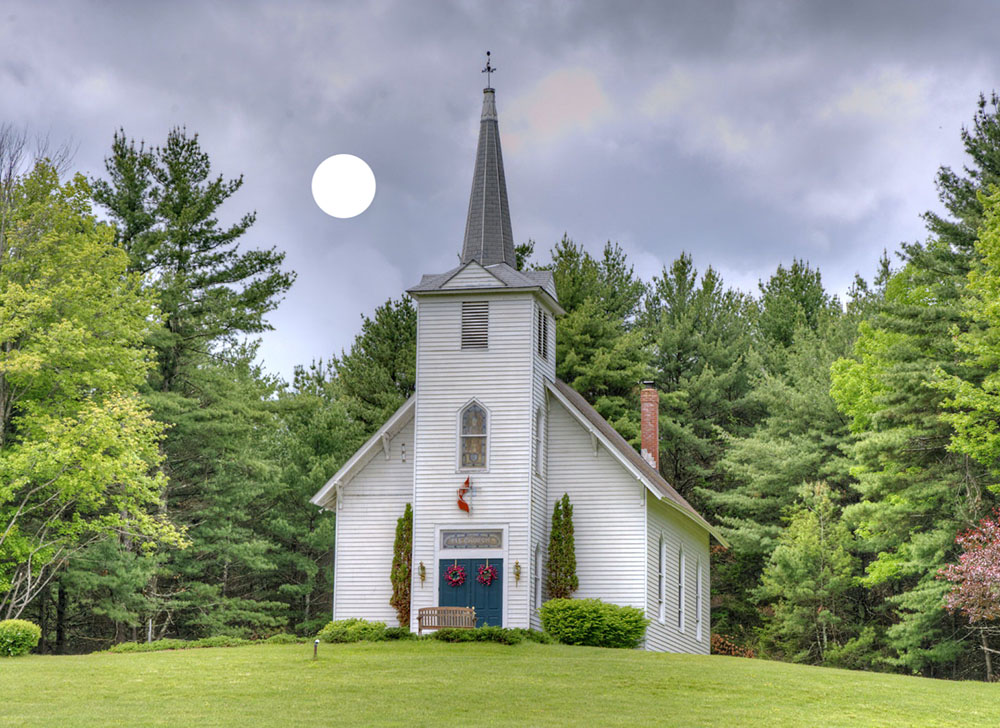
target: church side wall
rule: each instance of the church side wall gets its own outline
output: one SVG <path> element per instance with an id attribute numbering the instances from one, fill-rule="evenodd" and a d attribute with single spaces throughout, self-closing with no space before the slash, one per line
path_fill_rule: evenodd
<path id="1" fill-rule="evenodd" d="M 599 445 L 595 451 L 590 434 L 559 402 L 552 400 L 549 407 L 548 511 L 550 515 L 556 500 L 567 492 L 573 507 L 576 558 L 579 587 L 574 598 L 598 598 L 604 601 L 641 608 L 645 607 L 645 531 L 644 486 L 622 466 L 616 457 Z"/>
<path id="2" fill-rule="evenodd" d="M 397 519 L 403 515 L 406 503 L 411 502 L 413 490 L 413 464 L 412 460 L 414 424 L 412 420 L 391 439 L 388 461 L 381 447 L 359 474 L 343 487 L 336 513 L 336 549 L 334 579 L 334 619 L 360 618 L 381 621 L 392 627 L 398 624 L 396 612 L 389 602 L 392 593 L 390 574 Z M 404 445 L 407 459 L 403 461 Z"/>
<path id="3" fill-rule="evenodd" d="M 702 654 L 709 654 L 711 626 L 710 619 L 709 533 L 669 506 L 650 496 L 647 501 L 648 526 L 647 531 L 647 590 L 646 611 L 650 622 L 646 634 L 646 648 L 650 650 Z M 685 618 L 683 631 L 678 628 L 678 587 L 679 553 L 682 548 L 685 555 L 685 575 L 684 586 Z M 664 619 L 660 620 L 659 581 L 660 545 L 661 536 L 665 545 L 666 569 Z M 701 635 L 699 640 L 695 611 L 697 600 L 697 577 L 699 564 L 701 569 Z"/>
<path id="4" fill-rule="evenodd" d="M 529 504 L 531 495 L 532 339 L 532 294 L 502 294 L 492 293 L 418 297 L 418 331 L 415 468 L 414 574 L 411 629 L 416 630 L 417 609 L 438 605 L 438 528 L 507 528 L 503 549 L 505 601 L 502 620 L 507 627 L 529 627 Z M 473 398 L 488 410 L 488 471 L 462 471 L 458 466 L 458 415 Z M 461 302 L 489 300 L 489 349 L 461 350 Z M 457 490 L 469 476 L 474 491 L 465 497 L 472 507 L 470 515 L 457 508 Z M 512 567 L 517 560 L 522 570 L 520 582 L 515 582 Z M 420 561 L 426 566 L 426 581 L 422 583 L 417 576 Z"/>
<path id="5" fill-rule="evenodd" d="M 522 562 L 522 577 L 529 590 L 529 616 L 531 628 L 541 630 L 542 626 L 536 607 L 544 598 L 544 565 L 547 555 L 549 525 L 551 514 L 548 510 L 547 479 L 549 446 L 548 442 L 549 428 L 549 406 L 546 383 L 555 379 L 555 359 L 556 329 L 554 316 L 537 300 L 535 316 L 540 308 L 549 318 L 547 355 L 546 359 L 539 355 L 538 338 L 540 334 L 537 324 L 533 327 L 533 348 L 534 372 L 532 384 L 533 407 L 530 428 L 535 427 L 535 418 L 540 410 L 543 418 L 541 453 L 534 453 L 535 442 L 534 431 L 532 428 L 531 507 L 531 523 L 530 556 L 527 562 Z M 537 564 L 543 565 L 539 570 L 541 579 L 536 582 L 535 576 L 536 560 L 536 548 L 538 552 Z M 540 473 L 535 470 L 534 463 L 536 457 L 540 458 Z M 535 590 L 540 584 L 541 600 L 536 600 Z"/>

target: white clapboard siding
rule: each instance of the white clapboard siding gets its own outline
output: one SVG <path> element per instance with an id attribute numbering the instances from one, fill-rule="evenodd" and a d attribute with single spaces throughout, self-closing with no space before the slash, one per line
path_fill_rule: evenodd
<path id="1" fill-rule="evenodd" d="M 651 496 L 647 500 L 647 616 L 650 620 L 646 635 L 646 650 L 708 654 L 710 644 L 709 533 L 671 507 Z M 677 612 L 678 553 L 682 546 L 685 554 L 685 622 L 683 633 L 678 628 Z M 659 621 L 658 573 L 659 569 L 659 546 L 661 535 L 666 545 L 666 581 L 665 620 Z M 700 560 L 702 576 L 702 635 L 698 641 L 695 614 L 697 580 L 697 565 Z"/>
<path id="2" fill-rule="evenodd" d="M 436 528 L 499 526 L 507 527 L 507 541 L 504 545 L 504 587 L 506 591 L 503 626 L 525 627 L 529 626 L 530 570 L 530 523 L 533 380 L 532 352 L 533 294 L 504 294 L 499 290 L 493 293 L 465 293 L 417 297 L 418 317 L 415 467 L 414 472 L 414 565 L 424 562 L 428 579 L 421 585 L 415 568 L 411 628 L 415 630 L 417 609 L 437 605 Z M 463 472 L 458 467 L 458 416 L 462 408 L 474 399 L 488 410 L 487 471 Z M 489 301 L 488 349 L 461 350 L 460 344 L 461 303 L 465 301 Z M 475 491 L 467 499 L 473 508 L 470 516 L 457 507 L 457 490 L 469 476 Z M 515 560 L 521 564 L 522 578 L 516 585 L 512 572 Z"/>
<path id="3" fill-rule="evenodd" d="M 548 513 L 552 512 L 555 501 L 567 492 L 572 503 L 576 559 L 579 588 L 574 598 L 596 598 L 621 605 L 645 608 L 645 533 L 644 486 L 622 466 L 619 460 L 600 445 L 595 449 L 589 432 L 554 398 L 549 403 Z"/>
<path id="4" fill-rule="evenodd" d="M 346 485 L 342 487 L 336 513 L 336 549 L 334 571 L 334 619 L 343 619 L 355 617 L 386 622 L 390 627 L 398 624 L 395 610 L 388 604 L 392 593 L 390 574 L 397 518 L 404 514 L 405 505 L 413 499 L 413 442 L 414 424 L 412 420 L 391 439 L 388 461 L 381 447 L 361 471 Z M 404 446 L 407 460 L 402 459 Z"/>
<path id="5" fill-rule="evenodd" d="M 548 435 L 550 427 L 549 408 L 546 383 L 555 379 L 555 326 L 552 312 L 538 299 L 535 303 L 535 317 L 539 309 L 548 317 L 547 358 L 539 356 L 537 319 L 533 328 L 532 347 L 534 372 L 532 382 L 532 409 L 530 422 L 532 449 L 531 486 L 531 530 L 529 559 L 522 561 L 522 583 L 529 590 L 529 622 L 532 629 L 542 629 L 540 618 L 535 608 L 534 550 L 537 544 L 541 551 L 541 565 L 546 561 L 550 516 L 547 485 L 548 459 L 549 452 Z M 543 428 L 540 458 L 541 464 L 540 472 L 536 472 L 534 458 L 539 455 L 534 452 L 535 436 L 535 419 L 541 410 L 544 424 Z M 544 572 L 541 582 L 544 597 Z"/>
<path id="6" fill-rule="evenodd" d="M 476 287 L 494 287 L 503 285 L 497 278 L 476 262 L 474 260 L 445 283 L 441 288 L 450 289 Z"/>

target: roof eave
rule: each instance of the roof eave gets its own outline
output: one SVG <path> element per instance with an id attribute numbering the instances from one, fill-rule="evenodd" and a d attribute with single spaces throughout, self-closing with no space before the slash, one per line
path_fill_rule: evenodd
<path id="1" fill-rule="evenodd" d="M 412 297 L 429 296 L 467 295 L 471 293 L 504 293 L 502 294 L 533 292 L 539 292 L 543 294 L 549 306 L 555 315 L 563 315 L 567 313 L 552 296 L 549 292 L 541 286 L 525 286 L 509 287 L 505 286 L 489 287 L 482 286 L 478 287 L 471 286 L 463 288 L 433 289 L 422 290 L 415 288 L 408 289 L 406 293 Z"/>
<path id="2" fill-rule="evenodd" d="M 699 514 L 690 511 L 674 501 L 665 494 L 643 473 L 630 462 L 606 437 L 600 430 L 593 427 L 588 419 L 579 411 L 577 407 L 556 388 L 552 382 L 546 382 L 547 389 L 577 420 L 610 453 L 651 493 L 660 501 L 671 507 L 686 518 L 704 528 L 725 548 L 729 548 L 729 543 L 719 532 L 717 528 L 711 524 Z"/>
<path id="3" fill-rule="evenodd" d="M 352 456 L 327 482 L 310 500 L 310 503 L 325 509 L 331 504 L 336 494 L 335 490 L 338 485 L 347 485 L 355 474 L 354 470 L 360 465 L 367 464 L 367 457 L 381 441 L 384 434 L 393 437 L 408 422 L 415 404 L 415 394 L 411 396 Z"/>

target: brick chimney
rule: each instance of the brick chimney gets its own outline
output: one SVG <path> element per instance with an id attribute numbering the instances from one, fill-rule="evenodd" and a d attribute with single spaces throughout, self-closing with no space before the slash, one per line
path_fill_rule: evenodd
<path id="1" fill-rule="evenodd" d="M 658 470 L 659 454 L 659 428 L 658 424 L 659 402 L 659 394 L 652 381 L 644 381 L 640 394 L 641 416 L 641 453 L 643 457 L 650 465 Z"/>

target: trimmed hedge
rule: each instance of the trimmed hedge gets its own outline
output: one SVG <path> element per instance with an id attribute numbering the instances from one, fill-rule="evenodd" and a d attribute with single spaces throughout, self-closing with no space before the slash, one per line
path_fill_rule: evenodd
<path id="1" fill-rule="evenodd" d="M 468 629 L 446 628 L 437 630 L 431 634 L 431 638 L 436 640 L 454 643 L 463 642 L 494 642 L 507 645 L 519 644 L 525 640 L 525 636 L 521 634 L 522 630 L 506 629 L 494 626 L 486 626 L 474 629 Z"/>
<path id="2" fill-rule="evenodd" d="M 387 625 L 382 622 L 370 622 L 362 619 L 355 618 L 345 620 L 331 621 L 319 631 L 318 636 L 322 641 L 330 643 L 350 643 L 362 641 L 383 641 L 387 639 Z"/>
<path id="3" fill-rule="evenodd" d="M 0 621 L 0 656 L 15 657 L 26 654 L 36 647 L 41 637 L 41 628 L 28 620 L 12 619 Z"/>
<path id="4" fill-rule="evenodd" d="M 621 648 L 636 648 L 644 636 L 648 621 L 640 608 L 624 607 L 594 599 L 553 599 L 544 603 L 539 611 L 545 631 L 563 644 Z"/>
<path id="5" fill-rule="evenodd" d="M 108 652 L 117 653 L 131 653 L 218 647 L 232 647 L 259 644 L 255 641 L 229 636 L 217 636 L 193 640 L 184 640 L 167 638 L 150 642 L 127 642 L 114 645 L 108 649 Z"/>

